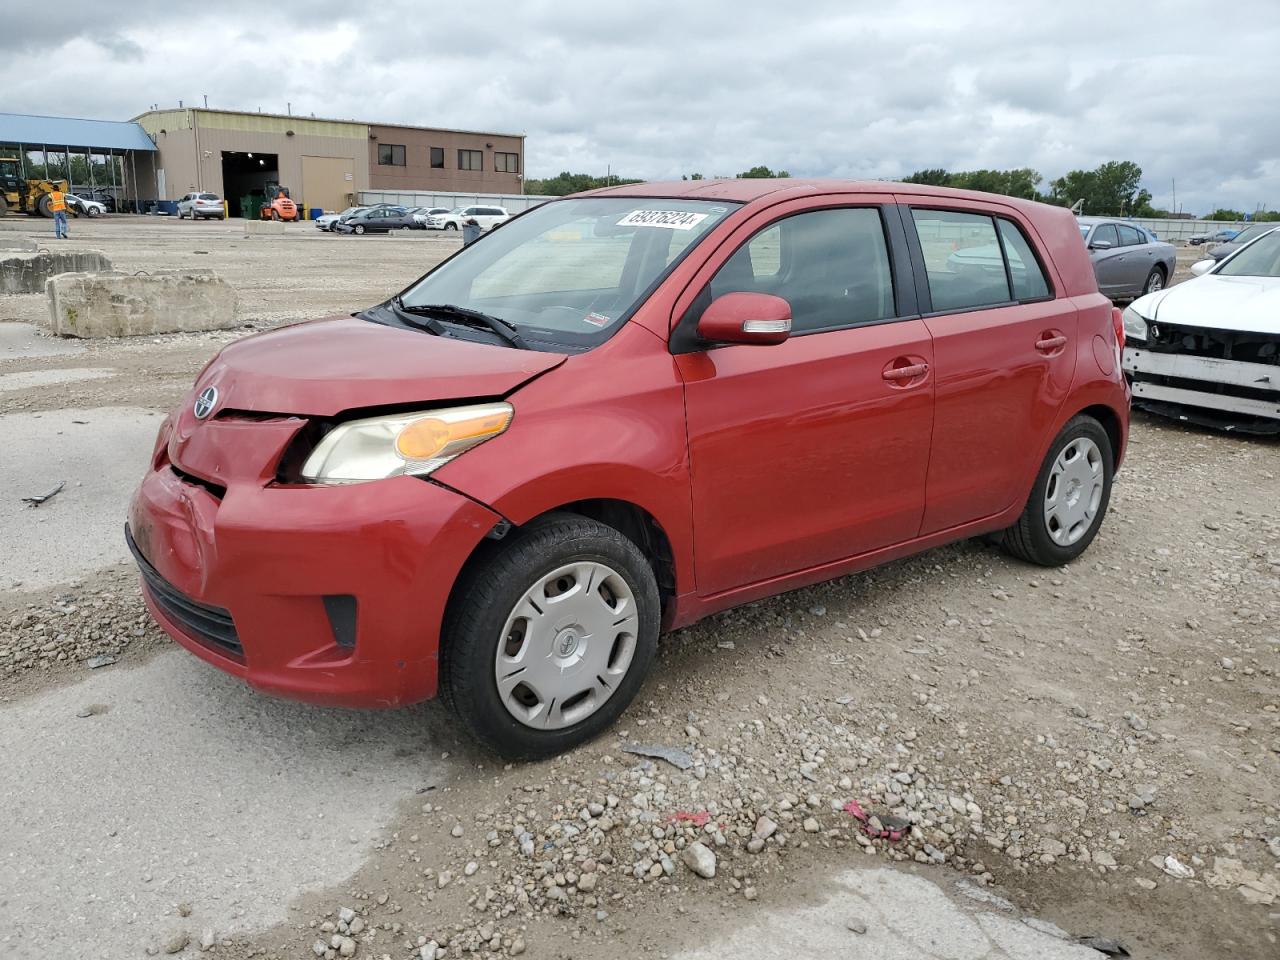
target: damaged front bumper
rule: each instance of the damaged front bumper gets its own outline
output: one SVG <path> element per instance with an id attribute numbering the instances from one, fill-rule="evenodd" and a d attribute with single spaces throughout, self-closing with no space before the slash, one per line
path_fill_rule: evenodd
<path id="1" fill-rule="evenodd" d="M 1274 336 L 1181 328 L 1163 331 L 1149 343 L 1126 346 L 1122 367 L 1130 381 L 1134 405 L 1162 415 L 1230 430 L 1261 434 L 1280 434 L 1280 337 Z"/>

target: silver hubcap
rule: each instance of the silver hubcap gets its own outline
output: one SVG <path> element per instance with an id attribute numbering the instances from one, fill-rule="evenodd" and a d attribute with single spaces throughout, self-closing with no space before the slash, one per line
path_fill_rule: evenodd
<path id="1" fill-rule="evenodd" d="M 517 721 L 537 729 L 560 729 L 579 723 L 601 708 L 615 692 L 628 672 L 636 650 L 638 616 L 634 594 L 621 575 L 605 564 L 582 560 L 560 567 L 539 579 L 517 602 L 505 622 L 495 660 L 495 679 L 502 704 Z"/>
<path id="2" fill-rule="evenodd" d="M 1069 546 L 1079 541 L 1091 528 L 1096 520 L 1103 493 L 1105 474 L 1102 453 L 1091 439 L 1083 437 L 1071 441 L 1060 451 L 1051 469 L 1045 495 L 1044 516 L 1048 532 L 1052 540 L 1060 546 Z"/>

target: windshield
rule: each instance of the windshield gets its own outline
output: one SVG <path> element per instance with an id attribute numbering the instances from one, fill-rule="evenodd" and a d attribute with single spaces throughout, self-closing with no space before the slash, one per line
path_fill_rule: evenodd
<path id="1" fill-rule="evenodd" d="M 1269 225 L 1255 225 L 1244 230 L 1236 234 L 1230 242 L 1237 244 L 1243 244 L 1273 228 Z"/>
<path id="2" fill-rule="evenodd" d="M 1280 229 L 1251 244 L 1226 261 L 1215 273 L 1220 276 L 1242 276 L 1280 278 Z"/>
<path id="3" fill-rule="evenodd" d="M 740 205 L 722 201 L 600 197 L 548 202 L 511 221 L 463 250 L 402 294 L 402 305 L 407 308 L 446 304 L 484 313 L 515 325 L 527 338 L 571 346 L 589 346 L 600 341 L 638 307 L 661 279 L 717 224 Z"/>

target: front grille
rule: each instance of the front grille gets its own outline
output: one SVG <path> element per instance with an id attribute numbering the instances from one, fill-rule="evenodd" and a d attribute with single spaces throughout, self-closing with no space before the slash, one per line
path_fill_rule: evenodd
<path id="1" fill-rule="evenodd" d="M 1280 365 L 1280 334 L 1254 333 L 1159 323 L 1151 324 L 1146 348 L 1156 353 L 1177 353 L 1200 357 L 1266 364 Z"/>
<path id="2" fill-rule="evenodd" d="M 243 650 L 230 612 L 221 608 L 197 602 L 180 592 L 159 573 L 142 554 L 126 524 L 125 532 L 126 542 L 138 565 L 146 588 L 151 598 L 162 611 L 186 632 L 203 643 L 238 658 L 243 658 Z"/>

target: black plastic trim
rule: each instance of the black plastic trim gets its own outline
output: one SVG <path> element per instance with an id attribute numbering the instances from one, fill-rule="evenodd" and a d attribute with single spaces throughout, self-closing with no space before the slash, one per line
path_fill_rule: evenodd
<path id="1" fill-rule="evenodd" d="M 192 636 L 210 646 L 243 660 L 243 650 L 230 612 L 222 608 L 200 603 L 188 597 L 169 584 L 144 556 L 135 541 L 127 523 L 125 527 L 126 542 L 140 570 L 146 590 L 159 608 Z"/>
<path id="2" fill-rule="evenodd" d="M 337 646 L 353 650 L 356 644 L 357 626 L 357 598 L 351 595 L 323 595 L 322 600 Z"/>

